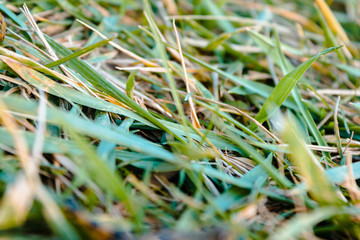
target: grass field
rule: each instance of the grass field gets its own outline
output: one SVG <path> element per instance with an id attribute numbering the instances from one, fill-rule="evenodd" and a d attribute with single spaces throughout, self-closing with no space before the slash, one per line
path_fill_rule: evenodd
<path id="1" fill-rule="evenodd" d="M 360 239 L 360 192 L 357 180 L 360 176 L 360 4 L 358 0 L 258 0 L 78 0 L 44 0 L 22 1 L 1 1 L 0 56 L 0 237 L 6 239 L 288 239 Z"/>

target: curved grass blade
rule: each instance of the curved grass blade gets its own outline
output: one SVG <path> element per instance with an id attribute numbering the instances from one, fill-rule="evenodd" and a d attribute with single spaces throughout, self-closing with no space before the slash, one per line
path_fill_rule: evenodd
<path id="1" fill-rule="evenodd" d="M 284 75 L 294 70 L 294 68 L 290 62 L 286 59 L 282 52 L 279 39 L 275 30 L 276 42 L 275 46 L 268 38 L 253 31 L 249 30 L 249 34 L 258 45 L 263 49 L 265 53 L 269 55 L 280 68 L 281 68 Z M 321 146 L 327 146 L 327 144 L 322 137 L 311 115 L 308 110 L 304 105 L 301 99 L 301 96 L 295 85 L 292 94 L 298 107 L 306 122 L 309 128 L 317 143 Z M 330 159 L 329 153 L 323 152 L 324 155 L 329 159 Z"/>
<path id="2" fill-rule="evenodd" d="M 90 46 L 84 48 L 74 53 L 56 61 L 47 64 L 44 66 L 50 68 L 58 66 L 72 59 L 80 56 L 89 52 L 106 44 L 114 39 L 115 37 L 105 40 L 103 40 Z"/>
<path id="3" fill-rule="evenodd" d="M 305 72 L 320 56 L 331 52 L 340 48 L 342 46 L 335 47 L 329 48 L 321 52 L 300 65 L 290 72 L 283 77 L 279 83 L 275 88 L 260 110 L 256 117 L 256 118 L 261 124 L 276 112 L 276 111 L 282 104 L 286 99 L 300 78 Z"/>

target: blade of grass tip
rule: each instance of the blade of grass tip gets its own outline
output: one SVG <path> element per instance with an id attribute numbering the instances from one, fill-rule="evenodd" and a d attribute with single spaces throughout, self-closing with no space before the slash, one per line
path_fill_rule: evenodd
<path id="1" fill-rule="evenodd" d="M 250 35 L 258 45 L 262 48 L 265 53 L 269 55 L 274 62 L 282 69 L 284 75 L 285 75 L 292 71 L 294 68 L 290 62 L 286 59 L 281 49 L 280 41 L 278 37 L 276 37 L 277 33 L 276 28 L 275 31 L 276 42 L 275 47 L 272 41 L 264 36 L 256 32 L 250 30 L 248 31 Z M 292 95 L 295 101 L 298 108 L 305 120 L 307 125 L 309 128 L 312 134 L 315 138 L 318 145 L 323 146 L 327 146 L 326 142 L 323 139 L 317 126 L 308 110 L 302 102 L 301 96 L 295 85 L 292 91 Z M 328 158 L 326 159 L 331 159 L 330 154 L 325 152 L 322 153 Z M 257 128 L 252 124 L 255 130 Z"/>
<path id="2" fill-rule="evenodd" d="M 159 53 L 162 60 L 163 67 L 167 70 L 165 74 L 168 82 L 170 86 L 172 96 L 174 100 L 175 104 L 176 107 L 179 114 L 187 137 L 189 142 L 190 142 L 190 136 L 187 124 L 187 119 L 185 115 L 183 107 L 181 101 L 177 92 L 177 89 L 175 81 L 170 71 L 170 69 L 168 65 L 168 58 L 166 54 L 165 47 L 157 28 L 156 24 L 153 18 L 152 12 L 150 4 L 148 0 L 143 0 L 144 7 L 147 18 L 148 21 L 153 34 L 154 39 L 156 43 L 157 49 Z"/>
<path id="3" fill-rule="evenodd" d="M 56 61 L 46 64 L 45 67 L 50 68 L 58 66 L 74 58 L 78 57 L 87 53 L 108 43 L 114 39 L 115 37 L 109 39 L 101 41 L 92 45 L 82 49 L 70 55 Z"/>
<path id="4" fill-rule="evenodd" d="M 280 59 L 280 64 L 281 70 L 284 75 L 288 73 L 289 72 L 291 67 L 292 67 L 290 63 L 286 61 L 286 59 L 282 51 L 279 35 L 276 28 L 274 26 L 274 31 L 276 47 L 276 50 Z"/>
<path id="5" fill-rule="evenodd" d="M 201 128 L 197 115 L 193 100 L 191 96 L 191 92 L 190 83 L 193 89 L 195 88 L 195 84 L 188 78 L 187 71 L 183 55 L 180 41 L 179 37 L 175 23 L 175 19 L 173 19 L 173 26 L 175 34 L 177 45 L 180 57 L 181 63 L 183 70 L 184 78 L 186 86 L 186 90 L 187 90 L 189 104 L 191 112 L 191 117 L 192 123 L 194 127 L 199 129 Z"/>
<path id="6" fill-rule="evenodd" d="M 26 4 L 25 2 L 23 5 L 23 8 L 20 8 L 20 9 L 23 13 L 38 36 L 53 60 L 58 60 L 58 58 L 56 54 L 49 44 L 46 40 L 43 33 L 42 32 L 36 23 L 36 22 Z"/>
<path id="7" fill-rule="evenodd" d="M 340 164 L 343 165 L 345 164 L 346 159 L 343 154 L 342 147 L 341 139 L 339 130 L 338 119 L 338 114 L 339 106 L 341 98 L 342 97 L 338 96 L 335 107 L 334 112 L 334 130 L 337 142 L 337 146 L 339 154 L 340 154 L 341 160 Z"/>
<path id="8" fill-rule="evenodd" d="M 304 105 L 302 98 L 296 86 L 295 85 L 292 91 L 292 96 L 293 96 L 296 103 L 299 108 L 301 113 L 304 118 L 306 123 L 309 128 L 311 133 L 315 138 L 316 142 L 321 146 L 327 146 L 327 144 L 323 138 L 312 117 L 309 111 Z M 276 43 L 276 47 L 278 54 L 280 58 L 279 64 L 282 70 L 284 75 L 288 74 L 294 68 L 290 62 L 286 60 L 286 59 L 281 48 L 280 40 L 276 28 L 274 28 L 274 31 Z M 326 152 L 322 152 L 322 153 L 329 161 L 331 158 L 330 153 Z"/>
<path id="9" fill-rule="evenodd" d="M 241 27 L 232 32 L 228 33 L 223 33 L 209 41 L 209 42 L 205 48 L 204 49 L 204 50 L 209 51 L 213 51 L 221 44 L 235 34 L 240 33 L 245 31 L 250 28 L 248 27 Z"/>
<path id="10" fill-rule="evenodd" d="M 341 116 L 342 118 L 346 133 L 349 134 L 350 134 L 350 131 L 347 121 L 344 110 L 342 109 L 340 109 Z M 350 140 L 351 142 L 351 137 Z"/>
<path id="11" fill-rule="evenodd" d="M 342 46 L 335 47 L 329 48 L 321 52 L 300 65 L 290 72 L 283 77 L 279 83 L 275 88 L 264 104 L 255 118 L 258 122 L 262 123 L 275 113 L 276 111 L 282 104 L 286 99 L 300 78 L 305 72 L 320 56 L 328 53 L 340 48 Z"/>
<path id="12" fill-rule="evenodd" d="M 135 88 L 135 75 L 136 75 L 138 71 L 136 71 L 138 70 L 134 71 L 129 75 L 126 85 L 126 93 L 128 97 L 134 100 L 133 93 L 133 92 Z"/>
<path id="13" fill-rule="evenodd" d="M 179 141 L 183 142 L 183 139 L 175 134 L 171 131 L 155 117 L 150 113 L 144 109 L 124 93 L 121 90 L 88 64 L 82 60 L 74 58 L 68 61 L 66 66 L 68 66 L 77 72 L 93 85 L 101 91 L 119 100 L 145 118 L 161 129 L 177 138 Z M 47 36 L 46 37 L 50 44 L 56 51 L 59 55 L 66 56 L 72 54 L 70 50 L 54 40 Z"/>

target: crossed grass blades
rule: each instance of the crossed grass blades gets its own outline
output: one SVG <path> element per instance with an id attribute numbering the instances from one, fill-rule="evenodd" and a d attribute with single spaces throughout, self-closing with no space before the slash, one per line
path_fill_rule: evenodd
<path id="1" fill-rule="evenodd" d="M 0 48 L 0 119 L 0 185 L 1 189 L 0 222 L 1 236 L 40 239 L 146 239 L 157 236 L 173 239 L 309 239 L 314 237 L 329 239 L 358 239 L 360 235 L 359 220 L 360 193 L 356 182 L 360 175 L 359 155 L 360 151 L 359 52 L 360 32 L 357 1 L 257 1 L 232 0 L 176 1 L 172 0 L 152 1 L 54 1 L 39 1 L 6 1 L 0 4 L 1 17 Z"/>

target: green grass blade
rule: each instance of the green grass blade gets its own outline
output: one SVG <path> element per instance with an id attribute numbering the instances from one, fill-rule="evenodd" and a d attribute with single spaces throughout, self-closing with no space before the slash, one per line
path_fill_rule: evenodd
<path id="1" fill-rule="evenodd" d="M 126 92 L 127 96 L 131 98 L 131 99 L 135 99 L 133 97 L 133 92 L 135 88 L 135 76 L 137 73 L 137 71 L 135 71 L 131 73 L 128 78 L 126 85 Z"/>
<path id="2" fill-rule="evenodd" d="M 102 91 L 119 100 L 130 107 L 137 112 L 147 119 L 155 125 L 172 135 L 174 134 L 164 125 L 158 121 L 158 119 L 153 116 L 147 111 L 140 106 L 134 101 L 130 98 L 118 88 L 101 75 L 98 72 L 85 62 L 80 59 L 70 59 L 67 63 L 67 65 L 78 73 L 91 83 L 93 86 Z M 46 36 L 47 40 L 53 49 L 60 55 L 64 57 L 72 54 L 72 52 L 68 49 L 52 39 L 52 38 Z M 174 136 L 181 141 L 183 141 L 179 136 Z"/>
<path id="3" fill-rule="evenodd" d="M 143 0 L 144 7 L 149 23 L 150 28 L 151 28 L 156 45 L 156 47 L 158 51 L 162 61 L 162 63 L 166 71 L 165 73 L 166 77 L 167 82 L 168 81 L 175 104 L 177 110 L 180 116 L 182 124 L 183 125 L 189 142 L 190 142 L 190 139 L 188 131 L 188 120 L 185 115 L 183 107 L 181 101 L 177 92 L 177 88 L 175 82 L 175 81 L 170 71 L 170 69 L 168 63 L 168 58 L 165 50 L 165 46 L 158 32 L 156 24 L 153 18 L 153 12 L 152 12 L 150 4 L 148 0 Z"/>
<path id="4" fill-rule="evenodd" d="M 0 58 L 10 66 L 19 76 L 30 84 L 47 92 L 51 94 L 59 97 L 65 99 L 71 103 L 74 103 L 93 108 L 98 110 L 105 111 L 125 116 L 130 117 L 149 126 L 156 127 L 156 126 L 136 113 L 127 109 L 106 101 L 92 96 L 61 85 L 55 81 L 36 71 L 23 65 L 19 62 L 3 56 Z"/>
<path id="5" fill-rule="evenodd" d="M 71 124 L 79 132 L 86 135 L 111 142 L 113 142 L 139 152 L 146 153 L 152 156 L 171 162 L 175 161 L 174 155 L 160 147 L 140 137 L 127 133 L 121 132 L 111 127 L 107 127 L 95 122 L 78 117 L 73 114 L 61 111 L 60 109 L 53 108 L 49 108 L 47 112 L 47 120 L 49 123 L 56 124 L 60 126 Z M 36 102 L 30 101 L 14 96 L 6 96 L 0 95 L 0 97 L 9 109 L 26 115 L 35 119 L 37 106 Z"/>
<path id="6" fill-rule="evenodd" d="M 268 38 L 253 31 L 249 31 L 250 35 L 257 44 L 263 49 L 265 53 L 269 55 L 282 70 L 283 74 L 285 75 L 294 70 L 294 68 L 290 62 L 285 58 L 281 49 L 279 38 L 275 30 L 276 38 L 276 42 L 275 46 Z M 321 146 L 327 146 L 327 144 L 322 137 L 311 115 L 308 110 L 304 105 L 301 99 L 302 98 L 296 86 L 294 86 L 292 92 L 293 97 L 299 109 L 307 124 L 307 125 L 315 139 L 317 143 Z M 329 159 L 331 158 L 329 154 L 325 152 L 324 155 Z M 255 129 L 255 125 L 253 129 Z"/>
<path id="7" fill-rule="evenodd" d="M 325 220 L 337 215 L 341 215 L 345 214 L 352 215 L 359 215 L 358 209 L 352 208 L 343 208 L 331 207 L 329 208 L 320 208 L 310 213 L 306 213 L 297 215 L 297 216 L 290 220 L 283 226 L 276 231 L 268 240 L 282 240 L 295 239 L 299 238 L 301 233 L 306 232 L 317 224 Z"/>
<path id="8" fill-rule="evenodd" d="M 335 187 L 333 185 L 328 179 L 323 168 L 319 162 L 315 158 L 315 157 L 306 146 L 299 133 L 296 126 L 288 121 L 286 122 L 282 131 L 283 138 L 285 142 L 289 144 L 289 149 L 291 153 L 291 159 L 293 163 L 298 169 L 298 171 L 301 175 L 308 189 L 311 196 L 321 205 L 331 205 L 340 206 L 345 203 L 341 200 L 340 200 L 335 191 Z"/>
<path id="9" fill-rule="evenodd" d="M 45 67 L 50 68 L 58 66 L 72 59 L 80 56 L 89 52 L 106 44 L 114 39 L 115 37 L 109 39 L 101 41 L 90 46 L 84 48 L 74 53 L 56 61 L 46 64 Z"/>
<path id="10" fill-rule="evenodd" d="M 329 48 L 321 52 L 300 65 L 290 72 L 283 77 L 279 83 L 275 88 L 262 107 L 256 117 L 257 120 L 262 123 L 274 114 L 279 107 L 281 106 L 295 86 L 297 82 L 300 78 L 305 72 L 320 56 L 331 52 L 335 50 L 340 48 L 342 46 L 335 47 Z"/>

